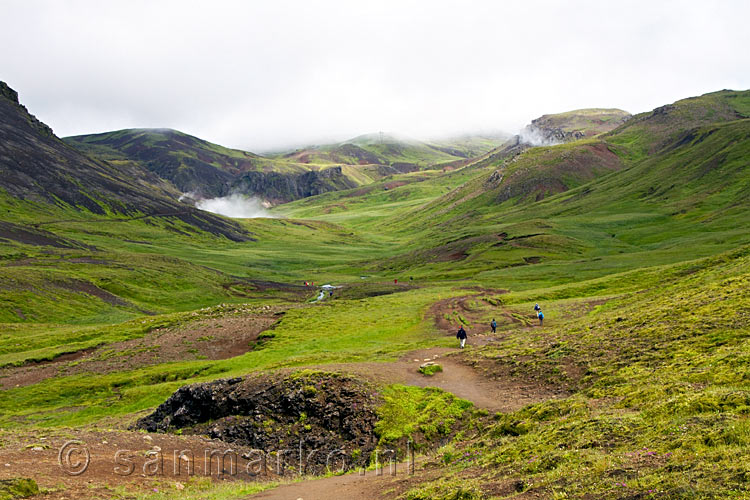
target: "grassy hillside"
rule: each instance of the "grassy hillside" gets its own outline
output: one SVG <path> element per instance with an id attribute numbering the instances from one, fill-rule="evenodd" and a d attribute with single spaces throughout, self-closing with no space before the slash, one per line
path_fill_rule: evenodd
<path id="1" fill-rule="evenodd" d="M 523 257 L 538 261 L 567 254 L 576 259 L 606 255 L 609 260 L 623 260 L 630 254 L 645 250 L 669 253 L 689 241 L 696 245 L 693 250 L 707 255 L 718 247 L 727 248 L 747 241 L 742 228 L 747 210 L 748 175 L 744 166 L 749 153 L 747 140 L 750 123 L 744 116 L 748 92 L 711 94 L 705 97 L 705 111 L 699 111 L 700 98 L 675 103 L 673 112 L 678 118 L 665 124 L 659 110 L 641 115 L 601 139 L 580 141 L 557 146 L 534 148 L 497 165 L 487 164 L 478 169 L 479 175 L 446 194 L 403 213 L 381 219 L 378 224 L 397 232 L 416 231 L 423 245 L 428 241 L 442 244 L 433 247 L 432 254 L 461 250 L 464 256 L 453 263 L 454 268 L 466 266 L 467 274 L 475 275 L 480 262 L 495 268 L 524 263 Z M 406 256 L 396 269 L 419 268 L 420 262 Z M 716 116 L 720 121 L 706 126 L 705 115 Z M 688 113 L 699 118 L 694 122 L 682 121 Z M 724 114 L 714 114 L 714 108 L 722 109 Z M 433 185 L 435 180 L 426 180 L 424 184 Z"/>
<path id="2" fill-rule="evenodd" d="M 407 172 L 434 168 L 438 168 L 442 165 L 479 156 L 503 143 L 507 139 L 503 136 L 491 137 L 469 136 L 430 142 L 424 142 L 395 136 L 388 134 L 366 134 L 338 144 L 316 146 L 284 154 L 283 158 L 303 163 L 320 164 L 375 165 L 390 167 L 389 173 Z"/>
<path id="3" fill-rule="evenodd" d="M 746 359 L 749 352 L 750 298 L 748 294 L 748 246 L 734 252 L 682 265 L 660 277 L 658 286 L 648 286 L 642 291 L 623 294 L 577 319 L 567 321 L 563 302 L 545 308 L 556 322 L 543 330 L 513 330 L 502 344 L 476 349 L 468 356 L 477 367 L 501 377 L 515 376 L 569 387 L 572 395 L 564 400 L 532 405 L 513 413 L 497 414 L 483 431 L 441 449 L 442 478 L 411 488 L 408 499 L 447 498 L 463 490 L 463 498 L 508 498 L 521 492 L 552 498 L 746 498 L 749 429 L 746 415 L 750 398 Z"/>
<path id="4" fill-rule="evenodd" d="M 177 194 L 190 193 L 199 198 L 222 196 L 237 192 L 261 197 L 270 202 L 279 203 L 332 191 L 342 190 L 365 185 L 405 172 L 431 168 L 457 161 L 462 162 L 491 150 L 504 140 L 501 136 L 469 136 L 443 140 L 432 144 L 377 135 L 362 136 L 340 144 L 319 146 L 282 155 L 263 157 L 249 152 L 226 148 L 175 130 L 165 129 L 128 129 L 118 131 L 64 138 L 66 142 L 89 155 L 109 163 L 121 169 L 140 169 L 153 173 Z"/>
<path id="5" fill-rule="evenodd" d="M 0 426 L 30 440 L 54 431 L 73 436 L 90 429 L 115 428 L 106 440 L 125 439 L 127 427 L 185 384 L 280 370 L 335 368 L 365 377 L 382 399 L 376 440 L 398 445 L 411 435 L 428 456 L 419 474 L 379 490 L 379 494 L 408 499 L 461 498 L 745 498 L 748 494 L 748 408 L 750 404 L 746 359 L 750 350 L 750 234 L 747 230 L 750 193 L 750 92 L 724 91 L 682 101 L 634 117 L 608 133 L 564 144 L 486 156 L 446 170 L 431 168 L 393 174 L 365 185 L 298 200 L 274 209 L 287 218 L 231 221 L 190 209 L 177 216 L 136 209 L 136 203 L 171 204 L 169 187 L 135 188 L 151 174 L 108 149 L 111 164 L 90 159 L 64 144 L 12 104 L 2 124 L 6 160 L 0 206 Z M 423 386 L 432 384 L 455 391 L 486 391 L 510 405 L 497 413 Z M 241 497 L 240 488 L 185 484 L 186 494 Z M 21 183 L 31 166 L 46 168 L 62 180 Z M 427 380 L 415 370 L 427 358 L 442 362 L 446 371 Z M 458 323 L 469 331 L 468 349 L 450 352 Z M 378 140 L 365 137 L 350 145 L 388 158 Z M 302 285 L 307 281 L 343 286 L 317 303 L 318 288 Z M 535 302 L 543 306 L 546 326 L 538 327 L 532 308 Z M 407 152 L 394 150 L 390 160 L 410 158 Z M 487 326 L 494 317 L 500 322 L 494 337 Z M 17 452 L 15 443 L 0 453 Z"/>

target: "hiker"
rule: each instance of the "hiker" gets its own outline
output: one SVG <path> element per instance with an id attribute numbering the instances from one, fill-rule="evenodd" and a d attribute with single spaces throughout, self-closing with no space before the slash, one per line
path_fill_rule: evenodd
<path id="1" fill-rule="evenodd" d="M 398 279 L 394 279 L 394 284 L 397 284 L 398 283 Z"/>
<path id="2" fill-rule="evenodd" d="M 541 309 L 538 303 L 536 303 L 534 307 L 534 311 L 538 313 L 542 310 Z"/>
<path id="3" fill-rule="evenodd" d="M 333 291 L 332 289 L 329 293 L 329 297 L 332 297 L 333 295 Z"/>
<path id="4" fill-rule="evenodd" d="M 540 308 L 537 314 L 538 316 L 540 328 L 543 324 L 544 315 Z"/>
<path id="5" fill-rule="evenodd" d="M 467 334 L 463 326 L 460 326 L 460 327 L 456 335 L 456 336 L 460 341 L 460 348 L 464 348 L 467 337 Z"/>
<path id="6" fill-rule="evenodd" d="M 496 333 L 497 323 L 495 319 L 493 318 L 490 324 L 492 333 Z"/>

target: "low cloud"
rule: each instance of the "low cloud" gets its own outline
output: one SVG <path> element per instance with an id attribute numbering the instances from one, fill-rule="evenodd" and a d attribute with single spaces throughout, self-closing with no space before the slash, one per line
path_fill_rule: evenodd
<path id="1" fill-rule="evenodd" d="M 569 2 L 423 1 L 348 2 L 343 0 L 258 2 L 227 0 L 219 2 L 131 0 L 127 2 L 7 0 L 0 3 L 1 78 L 17 91 L 31 112 L 62 136 L 138 127 L 170 127 L 224 145 L 256 152 L 332 142 L 380 130 L 398 131 L 416 138 L 461 134 L 482 129 L 517 130 L 532 118 L 545 114 L 599 106 L 645 111 L 682 98 L 724 88 L 750 87 L 749 31 L 750 3 L 746 0 L 705 1 L 693 0 L 598 2 L 591 0 Z"/>
<path id="2" fill-rule="evenodd" d="M 249 197 L 239 194 L 233 194 L 228 196 L 208 199 L 198 200 L 195 204 L 197 208 L 217 214 L 233 218 L 256 218 L 265 217 L 270 218 L 274 216 L 267 211 L 263 201 L 255 197 Z"/>

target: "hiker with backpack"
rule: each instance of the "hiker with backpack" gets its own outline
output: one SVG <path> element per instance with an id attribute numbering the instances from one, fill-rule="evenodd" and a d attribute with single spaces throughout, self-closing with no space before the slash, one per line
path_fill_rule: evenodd
<path id="1" fill-rule="evenodd" d="M 544 315 L 540 308 L 537 314 L 539 321 L 539 326 L 542 327 L 543 325 L 543 323 Z"/>
<path id="2" fill-rule="evenodd" d="M 464 348 L 467 337 L 467 334 L 463 326 L 460 326 L 460 327 L 456 335 L 456 336 L 460 341 L 460 348 Z"/>
<path id="3" fill-rule="evenodd" d="M 493 318 L 490 324 L 492 333 L 496 333 L 497 323 L 495 319 Z"/>

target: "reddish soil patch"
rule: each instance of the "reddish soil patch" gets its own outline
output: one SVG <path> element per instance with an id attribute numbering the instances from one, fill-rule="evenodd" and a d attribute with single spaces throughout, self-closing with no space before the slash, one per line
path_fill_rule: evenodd
<path id="1" fill-rule="evenodd" d="M 51 364 L 59 362 L 66 362 L 75 361 L 82 358 L 88 354 L 92 353 L 97 348 L 91 348 L 67 353 L 58 356 L 52 360 L 41 361 L 28 363 L 27 365 L 37 367 Z"/>
<path id="2" fill-rule="evenodd" d="M 153 330 L 142 338 L 108 344 L 97 348 L 65 354 L 51 361 L 0 369 L 0 385 L 3 389 L 34 384 L 49 378 L 84 373 L 107 373 L 138 368 L 162 363 L 195 359 L 226 359 L 240 355 L 253 349 L 259 335 L 279 320 L 284 310 L 264 305 L 257 313 L 206 319 L 175 328 Z"/>
<path id="3" fill-rule="evenodd" d="M 122 431 L 79 431 L 57 429 L 49 431 L 44 430 L 0 432 L 3 445 L 0 449 L 0 478 L 32 477 L 43 488 L 49 490 L 38 498 L 57 500 L 84 498 L 91 499 L 108 499 L 113 497 L 112 487 L 121 487 L 131 495 L 155 490 L 173 491 L 175 499 L 180 496 L 180 489 L 190 478 L 209 477 L 215 481 L 235 480 L 262 481 L 278 478 L 271 467 L 264 471 L 249 465 L 242 455 L 251 451 L 243 447 L 197 436 L 182 436 Z M 72 475 L 67 472 L 81 470 L 85 461 L 84 448 L 89 452 L 89 464 L 80 475 Z M 227 457 L 221 466 L 216 455 L 229 451 Z M 60 466 L 60 449 L 64 462 Z M 68 450 L 72 451 L 67 461 Z"/>
<path id="4" fill-rule="evenodd" d="M 401 186 L 408 184 L 407 182 L 403 181 L 392 181 L 384 184 L 385 189 L 394 189 Z"/>
<path id="5" fill-rule="evenodd" d="M 110 265 L 114 264 L 110 261 L 101 259 L 97 259 L 86 257 L 81 257 L 79 258 L 75 258 L 67 259 L 68 262 L 75 263 L 79 263 L 97 265 Z"/>

